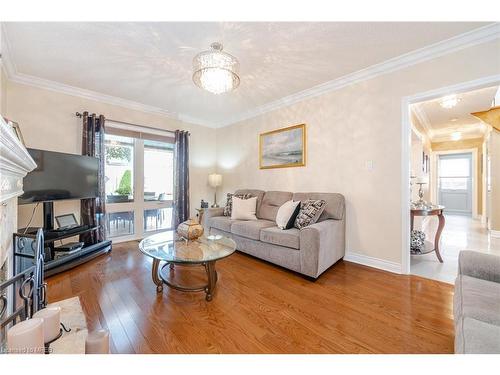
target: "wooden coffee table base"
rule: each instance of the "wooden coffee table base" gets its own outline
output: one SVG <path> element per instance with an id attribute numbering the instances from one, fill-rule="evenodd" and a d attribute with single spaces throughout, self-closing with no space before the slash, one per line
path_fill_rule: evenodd
<path id="1" fill-rule="evenodd" d="M 215 261 L 188 264 L 184 263 L 178 264 L 183 266 L 204 266 L 207 276 L 207 284 L 195 286 L 187 286 L 175 284 L 168 280 L 168 273 L 175 267 L 176 263 L 174 262 L 166 262 L 160 268 L 160 260 L 153 258 L 152 277 L 153 281 L 156 286 L 157 293 L 161 293 L 163 290 L 163 283 L 174 289 L 185 292 L 197 292 L 204 291 L 206 294 L 206 300 L 211 302 L 214 292 L 218 277 L 215 267 Z"/>

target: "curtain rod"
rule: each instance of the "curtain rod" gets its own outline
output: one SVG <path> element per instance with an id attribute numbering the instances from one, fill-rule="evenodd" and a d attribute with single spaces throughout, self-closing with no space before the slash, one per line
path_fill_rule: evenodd
<path id="1" fill-rule="evenodd" d="M 128 125 L 140 127 L 157 131 L 163 131 L 175 134 L 175 131 L 168 130 L 159 128 L 155 128 L 155 127 L 137 124 L 123 121 L 115 120 L 108 118 L 106 118 L 107 121 Z M 79 112 L 76 112 L 75 115 L 80 118 L 84 115 L 83 114 Z M 189 137 L 191 135 L 189 131 L 188 133 Z"/>

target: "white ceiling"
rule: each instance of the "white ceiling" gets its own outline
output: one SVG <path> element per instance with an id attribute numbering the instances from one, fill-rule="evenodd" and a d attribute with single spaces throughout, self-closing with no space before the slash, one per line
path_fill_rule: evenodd
<path id="1" fill-rule="evenodd" d="M 194 23 L 190 22 L 130 23 L 107 22 L 103 23 L 23 23 L 4 23 L 4 35 L 8 43 L 8 57 L 18 74 L 32 76 L 160 108 L 176 116 L 205 124 L 223 124 L 243 113 L 276 100 L 384 61 L 486 25 L 485 23 L 378 23 L 374 22 L 288 23 Z M 237 57 L 241 65 L 241 85 L 236 91 L 218 96 L 205 92 L 194 85 L 191 78 L 192 58 L 199 52 L 206 49 L 213 41 L 221 41 L 226 51 Z"/>
<path id="2" fill-rule="evenodd" d="M 416 104 L 413 105 L 413 110 L 426 130 L 432 141 L 441 141 L 450 140 L 452 132 L 460 132 L 463 138 L 475 138 L 483 136 L 487 128 L 482 122 L 475 117 L 470 113 L 486 110 L 490 108 L 496 93 L 500 87 L 494 86 L 458 94 L 459 101 L 455 107 L 448 109 L 443 108 L 440 104 L 441 98 Z"/>

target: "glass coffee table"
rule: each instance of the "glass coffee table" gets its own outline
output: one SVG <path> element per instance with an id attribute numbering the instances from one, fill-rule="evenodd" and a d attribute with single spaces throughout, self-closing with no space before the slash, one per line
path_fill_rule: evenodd
<path id="1" fill-rule="evenodd" d="M 175 231 L 167 231 L 144 238 L 139 244 L 140 251 L 153 259 L 152 272 L 152 278 L 158 293 L 163 292 L 163 284 L 180 291 L 187 291 L 191 292 L 202 291 L 206 292 L 206 300 L 211 302 L 217 279 L 217 273 L 215 267 L 216 261 L 229 256 L 235 252 L 236 248 L 236 244 L 232 239 L 219 235 L 215 235 L 203 236 L 193 241 L 187 241 L 181 238 L 179 240 Z M 193 286 L 186 286 L 177 284 L 169 280 L 169 273 L 176 265 L 189 266 L 200 266 L 204 267 L 208 279 L 206 284 Z"/>

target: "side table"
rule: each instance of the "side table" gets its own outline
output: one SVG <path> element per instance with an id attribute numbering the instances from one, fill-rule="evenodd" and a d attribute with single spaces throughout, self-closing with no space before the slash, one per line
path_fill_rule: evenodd
<path id="1" fill-rule="evenodd" d="M 444 263 L 440 253 L 439 248 L 439 244 L 441 235 L 444 228 L 445 222 L 445 218 L 443 212 L 445 207 L 440 205 L 435 206 L 418 208 L 411 208 L 410 212 L 411 218 L 411 231 L 414 227 L 414 216 L 437 216 L 439 221 L 438 229 L 437 229 L 434 240 L 434 243 L 426 241 L 426 245 L 429 244 L 426 248 L 426 251 L 416 255 L 423 255 L 434 251 L 440 263 Z"/>

